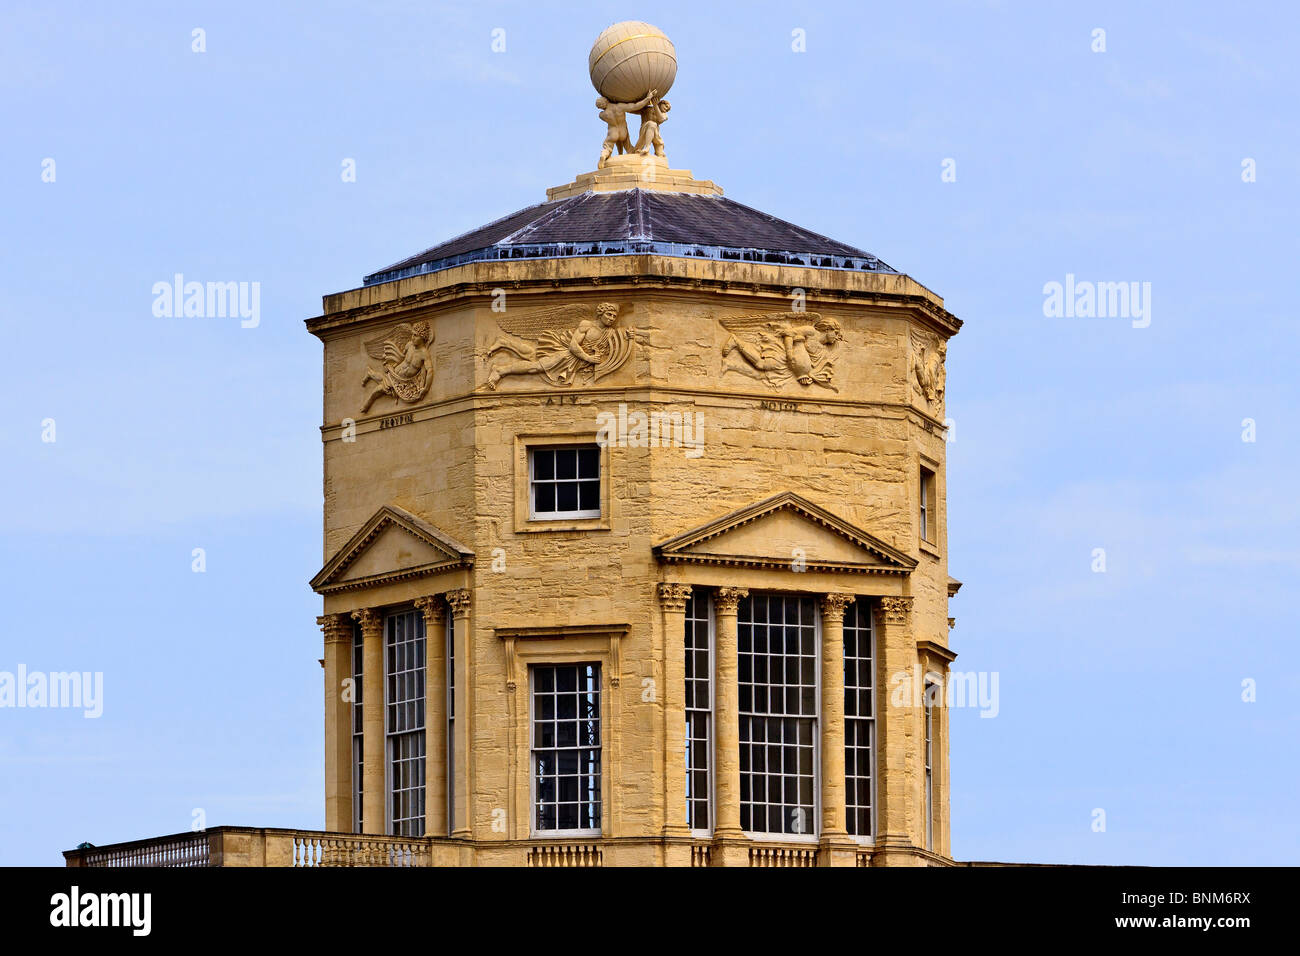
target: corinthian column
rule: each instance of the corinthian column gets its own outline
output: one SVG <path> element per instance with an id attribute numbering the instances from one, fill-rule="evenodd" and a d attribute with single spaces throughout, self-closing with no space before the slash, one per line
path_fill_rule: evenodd
<path id="1" fill-rule="evenodd" d="M 663 685 L 657 692 L 663 738 L 664 794 L 664 816 L 663 830 L 666 837 L 687 838 L 689 834 L 686 812 L 685 727 L 685 607 L 692 590 L 689 585 L 677 583 L 659 583 L 658 592 L 662 614 L 663 639 Z M 689 865 L 689 852 L 670 845 L 666 862 Z"/>
<path id="2" fill-rule="evenodd" d="M 913 597 L 887 597 L 879 599 L 877 646 L 878 665 L 877 682 L 877 802 L 874 864 L 888 864 L 891 850 L 923 844 L 923 838 L 915 841 L 913 765 L 918 754 L 912 723 L 915 646 L 910 637 Z"/>
<path id="3" fill-rule="evenodd" d="M 425 836 L 449 836 L 447 816 L 447 752 L 445 603 L 440 595 L 419 597 L 413 604 L 423 613 L 426 636 L 425 730 L 426 742 L 425 773 L 426 802 Z"/>
<path id="4" fill-rule="evenodd" d="M 384 742 L 385 726 L 384 700 L 383 615 L 373 608 L 353 612 L 352 617 L 361 624 L 363 640 L 363 775 L 362 788 L 363 832 L 367 834 L 384 834 L 386 830 Z"/>
<path id="5" fill-rule="evenodd" d="M 822 861 L 824 865 L 856 865 L 856 852 L 846 828 L 845 771 L 844 660 L 843 621 L 846 607 L 855 600 L 853 594 L 829 593 L 821 599 L 822 631 L 820 743 L 821 755 L 821 825 Z"/>
<path id="6" fill-rule="evenodd" d="M 715 792 L 716 796 L 714 836 L 719 845 L 719 852 L 715 854 L 715 862 L 724 865 L 743 865 L 747 862 L 740 823 L 740 800 L 737 613 L 740 600 L 748 596 L 747 588 L 723 587 L 717 590 L 714 599 L 715 627 L 715 764 Z"/>
<path id="7" fill-rule="evenodd" d="M 351 656 L 354 625 L 346 614 L 329 614 L 316 618 L 324 637 L 325 802 L 326 830 L 333 832 L 349 832 L 352 827 L 351 726 L 351 695 L 345 696 L 343 682 L 351 676 Z"/>
<path id="8" fill-rule="evenodd" d="M 470 797 L 470 762 L 472 713 L 469 663 L 471 639 L 470 620 L 472 593 L 468 588 L 448 591 L 446 597 L 453 616 L 454 697 L 454 731 L 452 767 L 454 808 L 453 817 L 449 822 L 453 836 L 468 838 L 472 832 Z"/>

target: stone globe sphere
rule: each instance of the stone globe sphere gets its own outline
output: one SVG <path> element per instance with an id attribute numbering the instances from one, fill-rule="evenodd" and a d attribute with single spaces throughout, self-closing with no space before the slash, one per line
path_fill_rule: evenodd
<path id="1" fill-rule="evenodd" d="M 624 21 L 608 27 L 596 39 L 589 56 L 589 72 L 593 85 L 599 94 L 612 102 L 625 103 L 637 102 L 655 89 L 657 98 L 664 98 L 674 81 L 677 67 L 674 46 L 664 33 L 653 25 L 639 21 Z"/>

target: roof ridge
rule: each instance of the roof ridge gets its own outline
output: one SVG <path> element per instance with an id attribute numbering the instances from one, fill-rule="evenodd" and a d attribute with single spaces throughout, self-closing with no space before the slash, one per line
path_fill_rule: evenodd
<path id="1" fill-rule="evenodd" d="M 591 193 L 585 193 L 555 201 L 556 207 L 530 220 L 524 225 L 515 231 L 500 239 L 496 240 L 496 244 L 515 244 L 526 241 L 526 236 L 543 224 L 548 224 L 566 215 L 592 195 Z"/>
<path id="2" fill-rule="evenodd" d="M 629 239 L 640 239 L 653 240 L 653 226 L 647 222 L 648 207 L 644 200 L 645 191 L 638 188 L 633 190 L 630 199 L 635 208 L 635 229 L 632 229 L 633 224 L 629 222 Z"/>
<path id="3" fill-rule="evenodd" d="M 399 260 L 368 275 L 363 277 L 363 281 L 371 276 L 393 271 L 405 263 L 418 259 L 441 247 L 457 241 L 473 234 L 487 230 L 493 226 L 519 215 L 529 210 L 550 204 L 557 201 L 547 200 L 547 201 L 523 207 L 480 226 L 468 230 L 430 246 L 420 252 L 406 256 Z"/>

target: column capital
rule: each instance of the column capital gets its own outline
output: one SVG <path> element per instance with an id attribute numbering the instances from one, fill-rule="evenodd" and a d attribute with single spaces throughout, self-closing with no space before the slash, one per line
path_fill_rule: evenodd
<path id="1" fill-rule="evenodd" d="M 382 629 L 383 617 L 380 611 L 374 608 L 364 608 L 351 612 L 351 617 L 356 621 L 360 623 L 364 632 L 377 631 Z"/>
<path id="2" fill-rule="evenodd" d="M 686 603 L 692 592 L 692 587 L 686 584 L 676 583 L 659 583 L 657 589 L 662 608 L 671 611 L 684 611 Z"/>
<path id="3" fill-rule="evenodd" d="M 466 614 L 470 611 L 472 604 L 472 590 L 465 588 L 451 590 L 446 593 L 446 599 L 452 610 L 452 613 L 457 616 Z"/>
<path id="4" fill-rule="evenodd" d="M 429 595 L 416 598 L 413 605 L 424 614 L 426 625 L 441 623 L 445 617 L 446 605 L 441 595 Z"/>
<path id="5" fill-rule="evenodd" d="M 720 587 L 715 593 L 714 602 L 715 612 L 719 614 L 733 615 L 737 613 L 739 601 L 749 595 L 748 589 L 735 587 Z"/>
<path id="6" fill-rule="evenodd" d="M 340 613 L 317 616 L 316 621 L 323 631 L 325 644 L 342 643 L 351 643 L 353 635 L 353 626 L 349 615 Z"/>
<path id="7" fill-rule="evenodd" d="M 821 608 L 824 621 L 834 620 L 842 622 L 847 606 L 855 601 L 856 596 L 851 594 L 834 592 L 821 595 Z"/>
<path id="8" fill-rule="evenodd" d="M 908 616 L 912 610 L 914 599 L 909 596 L 901 597 L 893 596 L 880 597 L 880 602 L 884 623 L 888 625 L 901 625 L 906 623 Z"/>

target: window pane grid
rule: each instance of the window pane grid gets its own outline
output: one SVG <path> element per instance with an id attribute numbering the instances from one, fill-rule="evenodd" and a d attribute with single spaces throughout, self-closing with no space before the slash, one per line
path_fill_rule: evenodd
<path id="1" fill-rule="evenodd" d="M 533 712 L 532 716 L 534 793 L 534 826 L 537 831 L 578 831 L 599 832 L 601 821 L 601 741 L 599 666 L 595 662 L 569 665 L 537 665 L 532 668 Z"/>
<path id="2" fill-rule="evenodd" d="M 844 646 L 846 827 L 850 834 L 862 837 L 873 836 L 874 718 L 874 636 L 871 605 L 866 599 L 859 599 L 847 607 L 843 626 Z"/>
<path id="3" fill-rule="evenodd" d="M 756 594 L 741 600 L 738 610 L 738 637 L 741 827 L 750 832 L 809 834 L 815 831 L 817 722 L 819 711 L 817 662 L 819 654 L 816 608 L 811 597 Z"/>
<path id="4" fill-rule="evenodd" d="M 600 517 L 600 454 L 598 446 L 584 446 L 530 449 L 530 496 L 533 517 Z"/>
<path id="5" fill-rule="evenodd" d="M 386 716 L 391 834 L 403 836 L 423 836 L 425 824 L 425 633 L 423 614 L 415 610 L 387 615 L 386 620 Z"/>
<path id="6" fill-rule="evenodd" d="M 712 755 L 713 672 L 710 609 L 708 597 L 696 591 L 687 600 L 685 612 L 685 704 L 686 726 L 686 793 L 688 826 L 694 830 L 708 830 L 710 826 Z"/>

